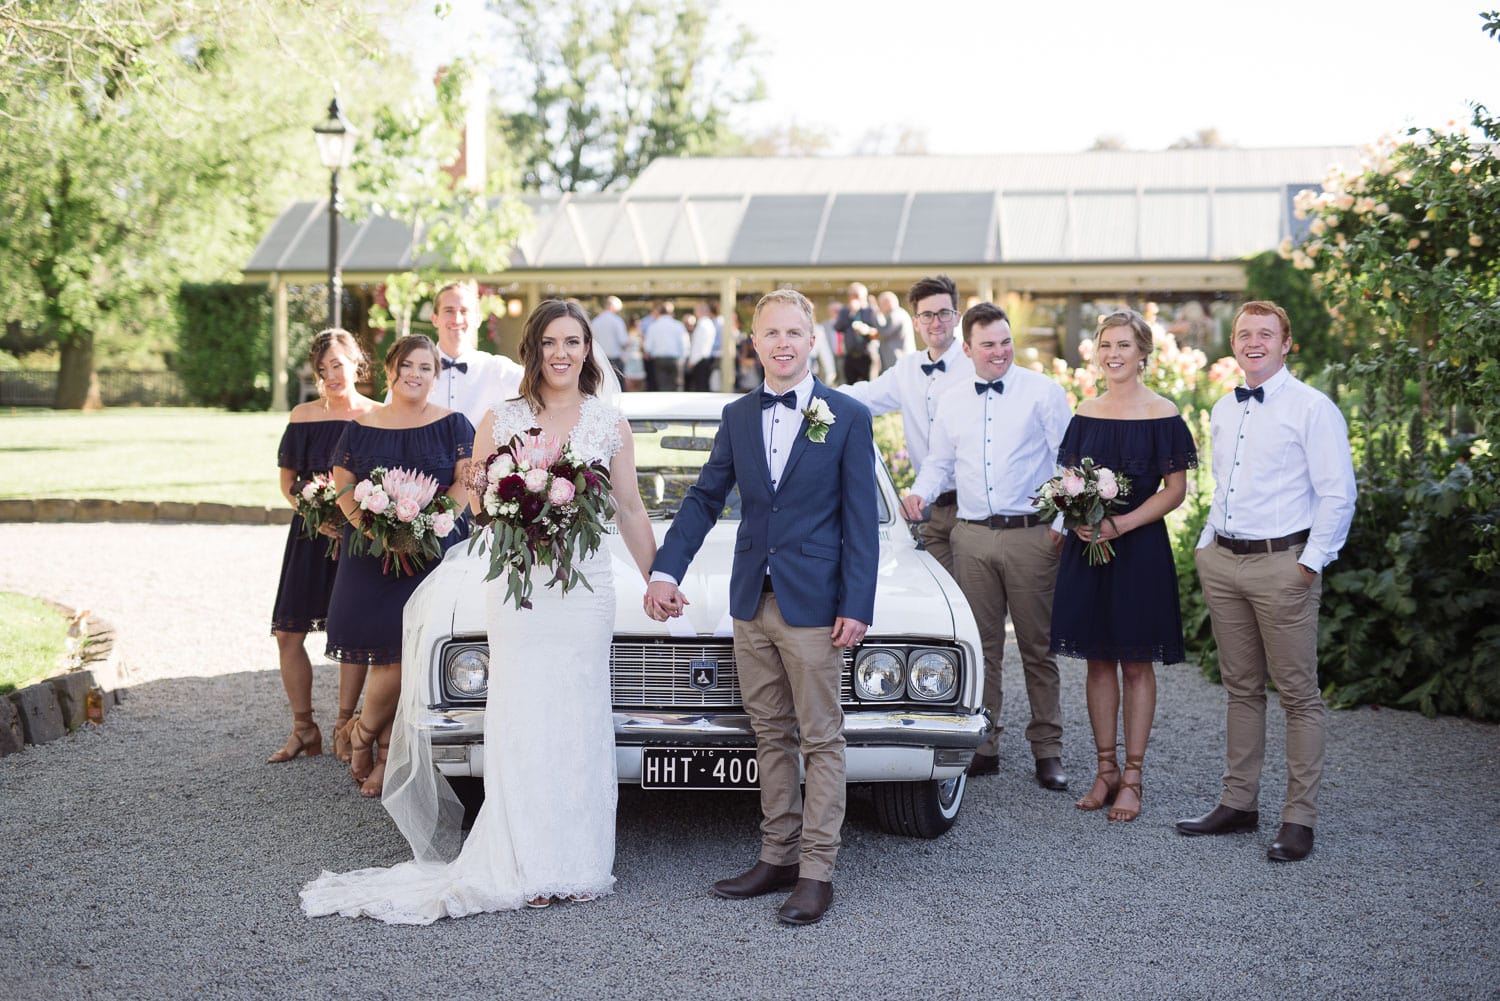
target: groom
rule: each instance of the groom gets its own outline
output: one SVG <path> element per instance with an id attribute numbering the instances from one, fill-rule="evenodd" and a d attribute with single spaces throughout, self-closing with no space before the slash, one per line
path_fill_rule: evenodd
<path id="1" fill-rule="evenodd" d="M 763 388 L 726 405 L 712 451 L 659 549 L 645 600 L 646 612 L 659 622 L 680 614 L 686 600 L 677 585 L 736 484 L 743 502 L 730 583 L 737 674 L 756 738 L 760 783 L 762 846 L 758 862 L 743 874 L 713 884 L 717 896 L 740 899 L 795 887 L 777 914 L 782 923 L 801 925 L 819 921 L 831 904 L 833 871 L 845 809 L 845 745 L 840 694 L 844 650 L 860 644 L 873 617 L 878 543 L 872 416 L 863 405 L 817 382 L 807 367 L 816 334 L 811 303 L 795 290 L 777 290 L 762 297 L 754 310 L 751 341 L 767 376 Z M 806 773 L 805 803 L 799 787 L 799 748 Z"/>

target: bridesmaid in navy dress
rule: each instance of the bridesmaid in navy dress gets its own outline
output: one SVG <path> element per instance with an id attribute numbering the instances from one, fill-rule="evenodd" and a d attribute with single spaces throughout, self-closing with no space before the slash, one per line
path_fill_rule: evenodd
<path id="1" fill-rule="evenodd" d="M 272 630 L 278 644 L 281 679 L 293 714 L 293 730 L 285 745 L 268 758 L 269 762 L 285 762 L 301 754 L 320 755 L 323 735 L 313 720 L 312 693 L 313 669 L 304 644 L 307 632 L 323 630 L 338 563 L 327 557 L 327 539 L 305 539 L 302 515 L 294 514 L 285 547 L 277 595 L 273 608 Z M 335 446 L 349 422 L 366 414 L 378 404 L 357 392 L 356 382 L 367 375 L 368 361 L 353 336 L 340 329 L 329 329 L 314 336 L 308 359 L 317 379 L 319 398 L 293 408 L 278 451 L 281 493 L 296 510 L 295 491 L 313 475 L 330 473 Z M 341 671 L 339 705 L 335 734 L 335 753 L 347 761 L 346 729 L 364 681 L 364 665 L 348 665 Z M 337 539 L 337 530 L 324 526 L 323 533 Z"/>
<path id="2" fill-rule="evenodd" d="M 1057 462 L 1064 467 L 1077 466 L 1085 456 L 1130 480 L 1130 495 L 1098 529 L 1080 528 L 1067 537 L 1059 563 L 1052 622 L 1052 652 L 1087 660 L 1086 699 L 1097 752 L 1098 768 L 1091 790 L 1075 804 L 1081 810 L 1096 810 L 1111 802 L 1109 821 L 1133 821 L 1142 807 L 1141 771 L 1155 711 L 1156 683 L 1153 662 L 1176 663 L 1185 659 L 1176 573 L 1164 517 L 1185 500 L 1187 469 L 1198 465 L 1194 442 L 1175 405 L 1147 388 L 1141 377 L 1153 346 L 1151 328 L 1141 315 L 1127 308 L 1102 318 L 1096 335 L 1095 362 L 1107 382 L 1105 393 L 1081 403 L 1063 438 Z M 1111 542 L 1116 554 L 1108 564 L 1090 567 L 1083 546 L 1095 538 Z M 1122 776 L 1116 752 L 1117 715 L 1123 717 L 1125 760 Z"/>
<path id="3" fill-rule="evenodd" d="M 349 547 L 362 513 L 349 490 L 340 495 L 339 504 L 352 523 L 344 529 L 340 563 L 328 613 L 328 656 L 345 664 L 367 665 L 369 673 L 364 710 L 350 724 L 351 769 L 364 797 L 381 796 L 389 740 L 399 694 L 403 606 L 419 584 L 438 564 L 436 559 L 414 575 L 388 576 L 382 571 L 383 557 L 370 555 L 354 556 Z M 439 356 L 435 344 L 420 334 L 399 338 L 384 358 L 390 392 L 390 402 L 348 425 L 334 450 L 334 485 L 350 488 L 377 467 L 400 468 L 432 475 L 462 509 L 467 503 L 466 474 L 475 431 L 466 417 L 427 400 L 438 374 Z M 443 542 L 445 550 L 461 541 L 466 533 L 456 528 Z"/>

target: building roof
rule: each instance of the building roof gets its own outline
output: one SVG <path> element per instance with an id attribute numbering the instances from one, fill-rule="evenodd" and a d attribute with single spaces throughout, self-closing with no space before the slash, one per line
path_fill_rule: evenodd
<path id="1" fill-rule="evenodd" d="M 509 272 L 669 269 L 804 268 L 1223 261 L 1270 249 L 1297 229 L 1290 206 L 1296 190 L 1318 186 L 1332 163 L 1353 167 L 1359 152 L 1351 146 L 1286 149 L 1230 149 L 973 156 L 893 156 L 658 159 L 625 192 L 524 197 L 533 224 L 514 248 Z M 245 268 L 247 274 L 323 274 L 327 266 L 327 201 L 295 203 L 273 225 Z M 377 217 L 341 226 L 341 266 L 346 273 L 379 275 L 412 268 L 409 225 Z"/>

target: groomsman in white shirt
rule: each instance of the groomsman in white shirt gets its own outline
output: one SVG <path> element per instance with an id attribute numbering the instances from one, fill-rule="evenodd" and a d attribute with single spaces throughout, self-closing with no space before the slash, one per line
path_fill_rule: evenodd
<path id="1" fill-rule="evenodd" d="M 965 390 L 974 382 L 974 366 L 955 334 L 958 328 L 957 288 L 947 275 L 920 278 L 908 291 L 907 299 L 926 345 L 925 351 L 901 355 L 892 366 L 884 369 L 876 379 L 839 388 L 867 406 L 875 416 L 899 410 L 902 416 L 906 451 L 914 469 L 921 469 L 928 455 L 939 398 L 954 387 Z M 950 574 L 956 576 L 950 539 L 957 518 L 957 493 L 952 475 L 938 485 L 938 492 L 930 504 L 930 519 L 919 526 L 919 533 L 927 550 Z"/>
<path id="2" fill-rule="evenodd" d="M 996 726 L 970 764 L 969 775 L 998 772 L 1005 620 L 1009 613 L 1022 659 L 1032 717 L 1025 734 L 1032 747 L 1037 781 L 1048 790 L 1066 790 L 1068 780 L 1061 763 L 1062 725 L 1059 673 L 1055 657 L 1049 652 L 1052 603 L 1060 538 L 1036 513 L 1031 498 L 1055 470 L 1056 455 L 1071 414 L 1065 391 L 1047 376 L 1013 365 L 1014 346 L 1006 313 L 993 303 L 978 303 L 962 316 L 964 351 L 973 363 L 974 379 L 965 386 L 954 386 L 942 401 L 932 426 L 930 449 L 902 506 L 908 518 L 917 521 L 949 481 L 957 484 L 957 522 L 951 537 L 957 580 L 974 613 L 981 633 L 985 665 L 984 703 Z"/>
<path id="3" fill-rule="evenodd" d="M 1347 536 L 1355 507 L 1356 487 L 1345 420 L 1331 399 L 1292 376 L 1284 364 L 1291 347 L 1290 322 L 1284 309 L 1272 302 L 1252 301 L 1241 307 L 1233 322 L 1232 348 L 1247 383 L 1216 403 L 1211 413 L 1215 489 L 1209 518 L 1194 555 L 1220 656 L 1221 677 L 1227 697 L 1226 766 L 1220 803 L 1205 816 L 1179 821 L 1176 829 L 1189 836 L 1251 832 L 1259 826 L 1258 800 L 1264 753 L 1267 678 L 1275 683 L 1286 720 L 1287 789 L 1280 831 L 1267 852 L 1271 861 L 1299 861 L 1312 851 L 1323 765 L 1327 713 L 1318 684 L 1317 646 L 1322 570 L 1335 559 Z"/>
<path id="4" fill-rule="evenodd" d="M 432 322 L 437 329 L 441 370 L 429 395 L 429 401 L 462 413 L 476 426 L 493 406 L 518 394 L 523 369 L 518 363 L 503 355 L 480 351 L 477 347 L 477 331 L 482 319 L 479 313 L 476 286 L 467 282 L 452 282 L 439 289 L 434 299 Z"/>

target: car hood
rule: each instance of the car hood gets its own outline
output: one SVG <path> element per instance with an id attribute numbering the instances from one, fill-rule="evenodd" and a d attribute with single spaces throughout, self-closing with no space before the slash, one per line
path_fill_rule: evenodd
<path id="1" fill-rule="evenodd" d="M 615 634 L 647 636 L 732 635 L 729 611 L 729 580 L 736 529 L 733 524 L 717 526 L 711 530 L 680 585 L 690 602 L 681 618 L 658 624 L 644 613 L 643 602 L 645 584 L 620 537 L 607 536 L 613 563 L 617 601 Z M 875 612 L 872 633 L 953 639 L 955 635 L 953 604 L 964 602 L 954 583 L 927 554 L 918 552 L 903 540 L 892 541 L 889 528 L 882 527 Z M 470 553 L 461 545 L 450 550 L 443 563 L 412 599 L 420 603 L 407 611 L 425 617 L 452 602 L 451 635 L 482 635 L 485 631 L 485 575 L 488 570 L 488 557 Z M 658 542 L 668 526 L 655 525 Z"/>

